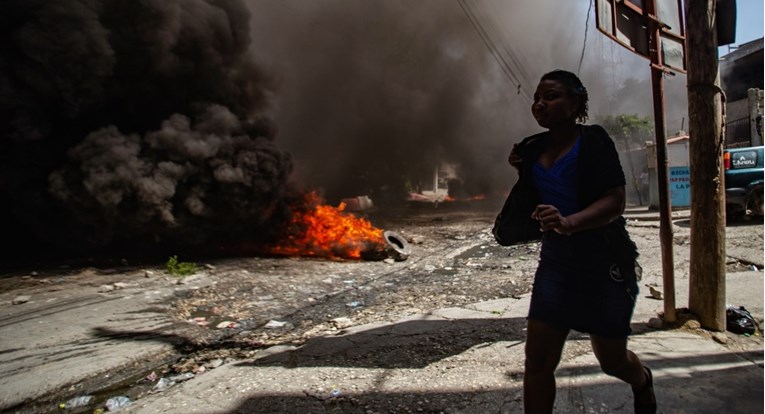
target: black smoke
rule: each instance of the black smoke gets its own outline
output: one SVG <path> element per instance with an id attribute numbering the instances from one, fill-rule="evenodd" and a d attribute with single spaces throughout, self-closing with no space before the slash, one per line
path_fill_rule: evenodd
<path id="1" fill-rule="evenodd" d="M 400 201 L 408 192 L 429 184 L 436 165 L 449 163 L 457 173 L 451 182 L 464 196 L 507 193 L 516 176 L 505 160 L 513 143 L 539 130 L 530 114 L 531 95 L 541 74 L 556 68 L 578 70 L 590 92 L 591 120 L 601 113 L 651 113 L 647 64 L 639 70 L 591 26 L 586 53 L 582 52 L 587 3 L 564 1 L 542 7 L 537 0 L 500 1 L 390 0 L 367 1 L 331 0 L 5 0 L 0 17 L 0 218 L 4 233 L 3 253 L 32 255 L 44 248 L 90 251 L 108 246 L 204 246 L 273 240 L 302 196 L 291 180 L 322 191 L 332 204 L 345 196 L 370 195 L 376 204 Z M 507 74 L 498 63 L 498 55 L 513 66 Z M 494 42 L 494 50 L 478 35 L 481 30 Z M 640 77 L 632 89 L 623 78 Z M 480 20 L 480 25 L 471 24 L 468 11 Z"/>
<path id="2" fill-rule="evenodd" d="M 289 215 L 289 205 L 300 197 L 288 180 L 293 167 L 290 155 L 275 145 L 276 126 L 266 114 L 274 81 L 256 65 L 250 38 L 250 12 L 241 0 L 12 0 L 4 2 L 0 21 L 0 191 L 4 254 L 41 254 L 43 249 L 87 252 L 114 246 L 177 246 L 269 240 Z"/>
<path id="3" fill-rule="evenodd" d="M 452 165 L 466 195 L 507 192 L 512 172 L 505 160 L 512 144 L 535 126 L 529 112 L 530 95 L 518 93 L 517 85 L 503 74 L 494 57 L 457 1 L 355 1 L 331 0 L 318 2 L 249 0 L 253 15 L 254 44 L 273 73 L 278 73 L 281 87 L 274 113 L 280 128 L 280 141 L 296 158 L 296 174 L 301 180 L 321 189 L 329 200 L 366 194 L 377 204 L 404 199 L 408 190 L 430 189 L 434 170 L 440 164 Z M 469 1 L 467 5 L 480 14 L 487 31 L 490 23 L 497 29 L 497 20 L 490 20 L 492 10 L 480 8 L 484 2 Z M 535 73 L 522 84 L 524 92 L 533 91 L 539 74 Z M 496 31 L 494 41 L 517 46 L 522 42 L 501 38 Z"/>
<path id="4" fill-rule="evenodd" d="M 326 0 L 311 2 L 296 0 L 247 0 L 253 12 L 253 47 L 271 73 L 279 74 L 280 89 L 273 112 L 280 129 L 279 142 L 295 156 L 295 176 L 323 190 L 331 201 L 368 193 L 377 205 L 389 197 L 399 201 L 407 190 L 430 186 L 435 167 L 440 163 L 453 165 L 461 195 L 507 193 L 516 176 L 505 160 L 513 143 L 539 130 L 530 113 L 531 97 L 542 74 L 558 68 L 578 72 L 590 93 L 590 122 L 596 122 L 601 114 L 653 114 L 649 61 L 633 55 L 596 30 L 594 13 L 585 2 L 560 2 L 477 0 L 384 0 L 372 1 Z M 673 99 L 673 85 L 685 92 L 684 79 L 666 82 L 667 112 L 671 130 L 679 127 L 682 116 L 672 113 L 686 104 L 685 97 Z M 590 13 L 586 50 L 583 54 L 585 23 Z M 492 41 L 492 50 L 479 35 L 479 29 Z M 480 25 L 474 27 L 466 12 L 473 13 Z M 498 57 L 509 65 L 508 74 L 501 69 Z"/>

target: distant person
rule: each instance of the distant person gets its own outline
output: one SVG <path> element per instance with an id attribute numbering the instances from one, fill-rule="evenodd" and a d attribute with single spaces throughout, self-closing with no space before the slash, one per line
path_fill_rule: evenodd
<path id="1" fill-rule="evenodd" d="M 549 131 L 529 137 L 513 148 L 508 160 L 519 172 L 519 183 L 524 183 L 525 198 L 535 200 L 519 220 L 535 220 L 543 233 L 540 258 L 535 277 L 527 323 L 526 355 L 524 381 L 524 408 L 526 413 L 552 413 L 556 391 L 554 372 L 559 362 L 566 338 L 572 329 L 589 334 L 592 348 L 604 372 L 629 384 L 634 394 L 635 413 L 655 413 L 657 409 L 651 372 L 627 346 L 627 337 L 631 334 L 630 322 L 638 292 L 635 244 L 629 238 L 622 215 L 625 208 L 625 177 L 613 141 L 601 126 L 580 124 L 587 120 L 588 92 L 575 74 L 556 69 L 542 77 L 535 93 L 531 111 L 538 124 Z"/>
<path id="2" fill-rule="evenodd" d="M 650 196 L 649 198 L 650 193 L 649 186 L 650 182 L 648 168 L 649 167 L 645 166 L 642 171 L 639 177 L 640 181 L 641 189 L 640 199 L 643 204 L 650 204 Z"/>

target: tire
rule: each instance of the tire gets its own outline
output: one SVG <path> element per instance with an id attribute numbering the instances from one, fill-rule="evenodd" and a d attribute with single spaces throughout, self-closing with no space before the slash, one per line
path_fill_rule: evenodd
<path id="1" fill-rule="evenodd" d="M 726 223 L 729 224 L 735 223 L 743 218 L 747 210 L 743 210 L 740 208 L 734 208 L 729 205 L 726 209 Z"/>
<path id="2" fill-rule="evenodd" d="M 761 186 L 752 190 L 749 198 L 748 205 L 749 210 L 755 215 L 759 216 L 763 216 L 763 187 Z"/>
<path id="3" fill-rule="evenodd" d="M 412 251 L 411 245 L 407 242 L 405 238 L 392 231 L 383 231 L 384 238 L 387 244 L 386 249 L 387 254 L 396 261 L 402 261 L 408 258 Z"/>

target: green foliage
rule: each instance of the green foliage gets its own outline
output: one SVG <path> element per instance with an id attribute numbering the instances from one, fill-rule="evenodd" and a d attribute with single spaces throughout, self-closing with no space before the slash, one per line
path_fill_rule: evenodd
<path id="1" fill-rule="evenodd" d="M 635 149 L 644 147 L 645 140 L 654 140 L 654 125 L 653 118 L 648 116 L 642 117 L 636 114 L 621 114 L 619 115 L 607 115 L 599 117 L 597 123 L 602 126 L 622 149 Z"/>
<path id="2" fill-rule="evenodd" d="M 197 272 L 197 266 L 195 263 L 185 262 L 179 262 L 177 256 L 174 255 L 169 258 L 166 264 L 166 268 L 169 274 L 182 277 L 191 275 Z"/>

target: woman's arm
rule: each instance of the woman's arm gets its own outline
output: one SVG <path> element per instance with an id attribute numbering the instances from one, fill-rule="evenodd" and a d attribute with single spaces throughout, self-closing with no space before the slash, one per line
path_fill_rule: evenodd
<path id="1" fill-rule="evenodd" d="M 518 144 L 514 144 L 508 159 L 509 164 L 514 167 L 517 171 L 520 171 L 522 164 L 523 160 L 518 152 Z"/>
<path id="2" fill-rule="evenodd" d="M 618 186 L 607 190 L 602 197 L 597 200 L 584 209 L 568 216 L 563 217 L 555 206 L 542 204 L 538 205 L 532 215 L 532 218 L 540 221 L 540 227 L 542 231 L 553 230 L 562 234 L 570 234 L 604 226 L 612 222 L 623 214 L 625 207 L 625 191 L 624 186 Z"/>

